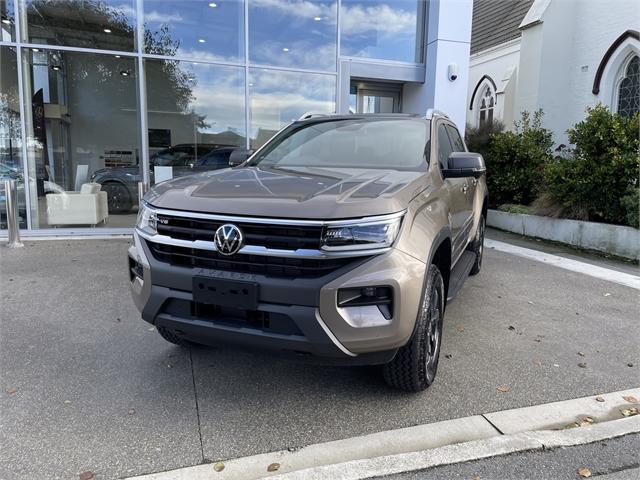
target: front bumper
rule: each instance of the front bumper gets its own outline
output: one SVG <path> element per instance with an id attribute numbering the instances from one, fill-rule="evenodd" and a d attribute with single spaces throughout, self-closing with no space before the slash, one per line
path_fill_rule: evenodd
<path id="1" fill-rule="evenodd" d="M 134 233 L 134 245 L 129 250 L 130 266 L 141 265 L 142 279 L 132 272 L 129 277 L 133 299 L 144 320 L 159 327 L 170 329 L 187 340 L 204 344 L 232 343 L 254 348 L 265 348 L 290 352 L 312 357 L 320 357 L 333 363 L 358 364 L 386 363 L 392 359 L 397 349 L 407 342 L 413 330 L 422 289 L 425 267 L 423 263 L 396 249 L 372 258 L 363 259 L 322 277 L 293 279 L 233 273 L 233 278 L 250 280 L 259 283 L 258 312 L 251 312 L 250 318 L 239 318 L 227 309 L 209 315 L 211 310 L 194 302 L 192 291 L 193 278 L 200 269 L 175 266 L 155 260 L 146 240 Z M 337 293 L 339 288 L 390 285 L 395 293 L 392 319 L 368 327 L 356 326 L 354 315 L 363 312 L 337 308 Z"/>

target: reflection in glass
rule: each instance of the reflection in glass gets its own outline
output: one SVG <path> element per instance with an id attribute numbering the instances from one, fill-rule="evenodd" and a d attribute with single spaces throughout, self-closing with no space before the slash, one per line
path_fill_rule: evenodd
<path id="1" fill-rule="evenodd" d="M 15 47 L 4 47 L 0 48 L 0 229 L 6 229 L 6 194 L 4 187 L 4 180 L 17 180 L 18 196 L 18 211 L 21 228 L 26 228 L 26 211 L 22 156 L 21 127 L 19 107 L 19 102 L 17 68 L 17 55 Z"/>
<path id="2" fill-rule="evenodd" d="M 337 11 L 336 2 L 332 0 L 249 0 L 249 55 L 251 63 L 321 70 L 336 70 L 336 21 Z"/>
<path id="3" fill-rule="evenodd" d="M 145 36 L 144 47 L 145 53 L 172 56 L 177 55 L 203 61 L 242 61 L 244 57 L 244 11 L 243 2 L 239 0 L 194 1 L 190 0 L 144 0 L 144 14 Z"/>
<path id="4" fill-rule="evenodd" d="M 423 59 L 423 43 L 425 0 L 342 0 L 341 7 L 341 55 L 399 61 L 421 63 Z"/>
<path id="5" fill-rule="evenodd" d="M 253 68 L 250 72 L 250 78 L 249 82 L 250 92 L 251 143 L 252 149 L 261 146 L 283 126 L 295 120 L 305 113 L 330 113 L 335 112 L 336 79 L 334 75 L 313 74 Z"/>
<path id="6" fill-rule="evenodd" d="M 0 0 L 0 41 L 10 42 L 16 40 L 15 35 L 15 17 L 14 0 Z"/>
<path id="7" fill-rule="evenodd" d="M 147 92 L 150 170 L 152 182 L 212 169 L 228 167 L 230 153 L 236 147 L 245 145 L 246 131 L 245 123 L 244 68 L 240 67 L 212 65 L 193 62 L 153 60 L 145 60 Z"/>
<path id="8" fill-rule="evenodd" d="M 134 225 L 137 205 L 137 183 L 140 179 L 138 126 L 139 122 L 136 91 L 136 66 L 134 60 L 115 56 L 56 51 L 41 51 L 25 50 L 23 58 L 23 73 L 28 144 L 28 162 L 33 228 L 106 225 L 112 227 L 130 227 Z"/>

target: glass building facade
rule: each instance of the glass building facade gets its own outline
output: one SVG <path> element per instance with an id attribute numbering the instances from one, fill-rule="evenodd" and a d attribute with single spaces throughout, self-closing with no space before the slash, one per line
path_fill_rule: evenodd
<path id="1" fill-rule="evenodd" d="M 20 228 L 53 233 L 131 230 L 137 213 L 139 181 L 148 186 L 165 179 L 226 166 L 233 148 L 257 148 L 282 127 L 306 112 L 401 111 L 403 81 L 424 82 L 425 0 L 0 0 L 0 180 L 17 179 Z M 5 192 L 0 181 L 0 229 L 6 229 Z M 367 77 L 366 70 L 401 73 Z"/>

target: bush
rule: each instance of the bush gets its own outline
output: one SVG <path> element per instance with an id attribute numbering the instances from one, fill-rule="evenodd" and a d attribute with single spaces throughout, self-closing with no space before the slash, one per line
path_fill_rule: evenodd
<path id="1" fill-rule="evenodd" d="M 549 161 L 544 172 L 546 187 L 544 202 L 556 205 L 556 216 L 621 224 L 632 224 L 637 215 L 638 203 L 638 176 L 640 169 L 640 142 L 639 137 L 640 113 L 630 118 L 613 114 L 603 105 L 587 109 L 587 117 L 568 131 L 569 140 L 574 146 L 567 158 L 556 158 Z"/>
<path id="2" fill-rule="evenodd" d="M 640 228 L 640 188 L 636 187 L 630 189 L 628 194 L 621 198 L 621 202 L 623 207 L 626 211 L 626 216 L 627 224 L 636 228 Z"/>
<path id="3" fill-rule="evenodd" d="M 501 121 L 494 120 L 493 122 L 484 124 L 478 127 L 474 127 L 468 124 L 467 125 L 465 131 L 465 142 L 469 151 L 482 154 L 485 158 L 488 152 L 491 135 L 502 132 L 504 129 L 504 125 Z"/>
<path id="4" fill-rule="evenodd" d="M 516 204 L 503 204 L 498 207 L 497 210 L 502 212 L 518 214 L 530 214 L 530 209 L 528 206 Z"/>
<path id="5" fill-rule="evenodd" d="M 515 130 L 490 135 L 489 147 L 485 157 L 490 206 L 495 207 L 506 203 L 529 204 L 535 199 L 539 192 L 543 177 L 544 165 L 551 159 L 553 142 L 552 132 L 541 127 L 542 111 L 538 110 L 531 115 L 528 111 L 523 112 L 520 121 L 514 123 Z"/>

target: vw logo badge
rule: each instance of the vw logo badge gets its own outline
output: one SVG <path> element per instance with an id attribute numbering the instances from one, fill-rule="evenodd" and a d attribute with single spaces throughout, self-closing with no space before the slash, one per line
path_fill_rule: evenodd
<path id="1" fill-rule="evenodd" d="M 214 236 L 214 241 L 219 253 L 226 255 L 232 255 L 238 252 L 242 246 L 243 240 L 243 236 L 239 228 L 231 224 L 224 224 L 217 229 Z"/>

